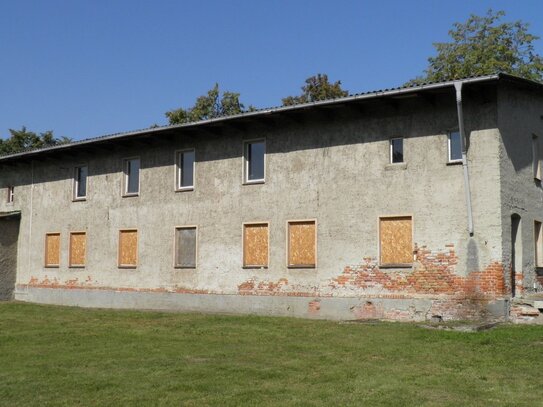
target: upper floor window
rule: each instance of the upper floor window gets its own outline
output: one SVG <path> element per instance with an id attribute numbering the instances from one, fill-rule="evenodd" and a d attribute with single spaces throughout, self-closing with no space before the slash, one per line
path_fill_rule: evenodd
<path id="1" fill-rule="evenodd" d="M 7 191 L 7 203 L 13 203 L 14 201 L 14 187 L 12 186 L 8 186 Z"/>
<path id="2" fill-rule="evenodd" d="M 123 192 L 125 196 L 131 196 L 139 194 L 139 182 L 140 162 L 140 158 L 130 158 L 124 160 L 124 181 Z"/>
<path id="3" fill-rule="evenodd" d="M 457 131 L 449 133 L 448 138 L 448 162 L 457 162 L 462 160 L 462 148 L 460 132 Z"/>
<path id="4" fill-rule="evenodd" d="M 176 154 L 176 190 L 192 190 L 194 187 L 195 157 L 195 152 L 194 148 L 189 150 L 179 151 Z"/>
<path id="5" fill-rule="evenodd" d="M 87 192 L 87 186 L 88 166 L 80 166 L 75 168 L 74 175 L 74 183 L 73 187 L 74 195 L 74 200 L 82 200 L 86 198 Z"/>
<path id="6" fill-rule="evenodd" d="M 258 140 L 248 141 L 244 143 L 244 181 L 247 183 L 264 182 L 265 178 L 265 152 L 266 148 L 264 139 Z"/>
<path id="7" fill-rule="evenodd" d="M 390 140 L 390 162 L 393 163 L 402 163 L 404 162 L 403 139 L 404 138 L 395 138 Z"/>
<path id="8" fill-rule="evenodd" d="M 533 157 L 532 159 L 533 171 L 533 175 L 534 179 L 541 181 L 542 177 L 541 176 L 541 166 L 539 148 L 538 136 L 536 135 L 532 135 L 532 153 Z"/>

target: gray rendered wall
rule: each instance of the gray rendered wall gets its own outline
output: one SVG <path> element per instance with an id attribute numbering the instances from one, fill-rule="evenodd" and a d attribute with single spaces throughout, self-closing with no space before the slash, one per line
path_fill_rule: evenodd
<path id="1" fill-rule="evenodd" d="M 484 270 L 489 263 L 502 261 L 502 231 L 499 173 L 500 134 L 497 130 L 495 94 L 490 92 L 490 102 L 474 94 L 466 103 L 466 125 L 470 134 L 469 160 L 476 234 L 468 239 L 461 165 L 447 165 L 447 133 L 458 128 L 453 91 L 449 93 L 430 100 L 414 98 L 392 104 L 377 102 L 367 105 L 361 113 L 344 111 L 331 116 L 317 110 L 298 121 L 278 121 L 269 125 L 256 122 L 239 129 L 231 127 L 216 135 L 206 132 L 184 133 L 170 139 L 158 135 L 152 144 L 143 147 L 130 142 L 120 142 L 116 147 L 22 165 L 0 171 L 0 187 L 16 180 L 18 187 L 16 206 L 22 210 L 21 235 L 17 282 L 20 286 L 93 288 L 119 290 L 145 290 L 219 294 L 285 295 L 283 302 L 290 296 L 379 297 L 398 292 L 407 297 L 437 297 L 445 293 L 428 291 L 423 295 L 377 284 L 337 284 L 348 268 L 378 262 L 378 216 L 395 215 L 413 215 L 414 243 L 433 252 L 448 252 L 452 246 L 458 259 L 448 267 L 454 274 L 463 278 L 471 272 Z M 318 263 L 316 269 L 294 269 L 286 267 L 286 228 L 287 220 L 316 219 L 318 227 Z M 246 269 L 242 267 L 242 222 L 270 221 L 270 263 L 268 269 Z M 266 138 L 266 183 L 257 185 L 242 185 L 243 139 Z M 197 269 L 175 269 L 173 253 L 174 228 L 186 225 L 198 225 Z M 195 191 L 174 192 L 174 151 L 185 148 L 196 148 Z M 118 269 L 117 264 L 118 231 L 123 228 L 139 228 L 139 264 L 136 269 Z M 122 158 L 141 156 L 141 191 L 139 197 L 122 198 Z M 86 231 L 88 238 L 87 266 L 81 270 L 68 268 L 68 237 L 70 231 Z M 43 268 L 44 235 L 48 232 L 61 232 L 61 264 L 59 268 Z M 81 164 L 89 165 L 88 198 L 83 202 L 72 202 L 73 166 Z M 393 137 L 405 137 L 405 164 L 389 165 L 389 140 Z M 408 280 L 418 270 L 416 263 L 413 268 L 382 270 L 391 281 Z"/>

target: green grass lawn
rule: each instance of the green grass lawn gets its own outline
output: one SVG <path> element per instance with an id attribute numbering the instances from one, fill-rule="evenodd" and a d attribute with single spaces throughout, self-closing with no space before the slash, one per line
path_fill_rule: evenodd
<path id="1" fill-rule="evenodd" d="M 465 333 L 425 329 L 413 324 L 389 323 L 342 324 L 335 322 L 281 318 L 96 310 L 15 303 L 0 303 L 0 404 L 8 406 L 49 405 L 208 405 L 231 406 L 301 405 L 314 406 L 373 405 L 530 406 L 543 406 L 543 326 L 502 326 L 481 333 Z"/>

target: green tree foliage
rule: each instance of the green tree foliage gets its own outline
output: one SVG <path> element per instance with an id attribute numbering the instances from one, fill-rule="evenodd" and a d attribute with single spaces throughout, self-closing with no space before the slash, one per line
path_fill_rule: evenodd
<path id="1" fill-rule="evenodd" d="M 39 134 L 39 135 L 34 132 L 27 130 L 24 125 L 20 130 L 9 129 L 10 137 L 6 139 L 0 139 L 0 155 L 10 154 L 32 149 L 48 147 L 71 142 L 71 139 L 64 137 L 59 139 L 55 138 L 52 131 L 47 131 Z"/>
<path id="2" fill-rule="evenodd" d="M 210 119 L 218 117 L 232 115 L 255 110 L 251 105 L 246 109 L 239 99 L 240 94 L 232 92 L 225 91 L 221 93 L 217 82 L 212 89 L 208 91 L 206 95 L 198 97 L 193 107 L 186 109 L 181 108 L 164 113 L 169 120 L 169 124 L 180 124 L 189 122 L 193 122 Z"/>
<path id="3" fill-rule="evenodd" d="M 306 79 L 305 84 L 302 88 L 302 94 L 298 96 L 289 96 L 282 99 L 283 106 L 295 105 L 295 104 L 311 102 L 348 96 L 348 91 L 341 88 L 341 81 L 337 81 L 333 83 L 330 83 L 326 74 L 317 74 Z"/>
<path id="4" fill-rule="evenodd" d="M 501 18 L 505 16 L 505 12 L 489 10 L 485 16 L 471 15 L 465 23 L 455 23 L 449 33 L 452 42 L 434 43 L 438 55 L 428 58 L 429 65 L 423 76 L 411 80 L 407 85 L 414 85 L 425 82 L 444 81 L 471 76 L 482 75 L 500 72 L 516 75 L 530 80 L 541 81 L 543 77 L 543 59 L 535 52 L 533 42 L 540 38 L 528 32 L 528 24 L 521 21 L 509 22 L 501 22 Z"/>

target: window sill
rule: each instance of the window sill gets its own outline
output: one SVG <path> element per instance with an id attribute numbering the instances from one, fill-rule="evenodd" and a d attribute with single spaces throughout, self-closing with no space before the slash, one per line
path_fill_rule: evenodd
<path id="1" fill-rule="evenodd" d="M 288 265 L 287 268 L 290 269 L 316 269 L 316 265 Z"/>
<path id="2" fill-rule="evenodd" d="M 175 189 L 175 192 L 185 192 L 194 191 L 194 187 L 193 186 L 191 187 L 187 187 L 179 188 Z"/>
<path id="3" fill-rule="evenodd" d="M 47 269 L 54 268 L 58 269 L 58 268 L 61 266 L 57 265 L 45 265 L 44 268 L 49 268 Z"/>
<path id="4" fill-rule="evenodd" d="M 87 200 L 86 197 L 81 197 L 79 198 L 74 198 L 73 197 L 72 202 L 83 202 Z"/>
<path id="5" fill-rule="evenodd" d="M 260 266 L 254 265 L 256 266 L 242 266 L 242 269 L 264 269 L 262 270 L 268 269 L 268 268 L 267 264 L 266 266 Z"/>
<path id="6" fill-rule="evenodd" d="M 385 166 L 385 171 L 404 170 L 408 169 L 407 168 L 407 163 L 403 162 L 401 163 L 390 163 L 386 165 Z"/>
<path id="7" fill-rule="evenodd" d="M 412 268 L 414 264 L 410 263 L 401 263 L 399 264 L 379 264 L 379 268 L 392 269 L 398 269 L 402 268 L 403 269 Z"/>
<path id="8" fill-rule="evenodd" d="M 449 161 L 445 164 L 448 166 L 462 165 L 462 160 L 457 160 L 453 161 Z"/>
<path id="9" fill-rule="evenodd" d="M 176 265 L 175 267 L 174 265 L 174 269 L 183 270 L 195 270 L 198 268 L 195 266 L 180 266 Z"/>
<path id="10" fill-rule="evenodd" d="M 69 265 L 69 268 L 72 269 L 84 269 L 85 267 L 85 265 Z"/>
<path id="11" fill-rule="evenodd" d="M 247 181 L 247 180 L 243 182 L 243 185 L 250 185 L 261 184 L 265 184 L 265 180 L 261 179 L 263 180 L 253 180 Z"/>
<path id="12" fill-rule="evenodd" d="M 118 268 L 121 269 L 136 269 L 137 267 L 137 265 L 118 265 Z"/>
<path id="13" fill-rule="evenodd" d="M 132 193 L 126 194 L 126 193 L 121 196 L 124 198 L 138 197 L 139 195 L 139 193 Z"/>

